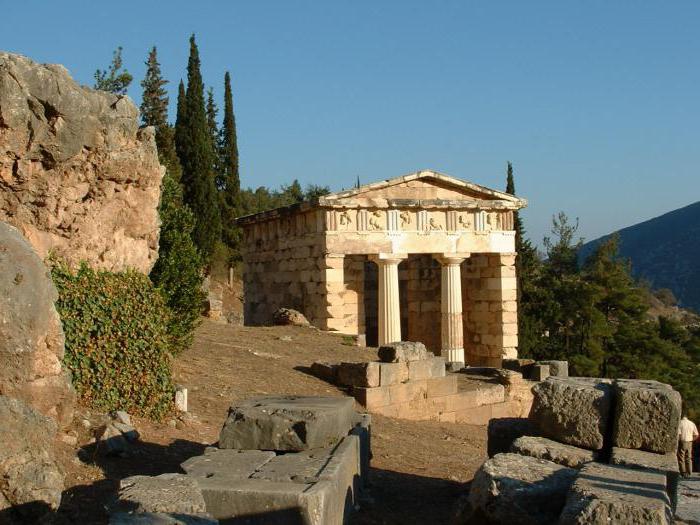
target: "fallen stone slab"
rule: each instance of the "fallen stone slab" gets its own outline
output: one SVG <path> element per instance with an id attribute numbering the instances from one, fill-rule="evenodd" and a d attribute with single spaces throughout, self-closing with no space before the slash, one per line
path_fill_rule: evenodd
<path id="1" fill-rule="evenodd" d="M 295 453 L 290 453 L 278 455 L 268 461 L 259 467 L 255 472 L 250 475 L 250 478 L 280 482 L 313 483 L 320 481 L 319 475 L 330 459 L 334 447 L 327 447 L 325 448 L 308 450 Z"/>
<path id="2" fill-rule="evenodd" d="M 189 475 L 198 478 L 205 478 L 214 476 L 227 478 L 232 480 L 249 478 L 264 465 L 276 457 L 275 453 L 270 451 L 224 449 L 208 447 L 203 455 L 190 458 L 181 464 L 181 468 Z"/>
<path id="3" fill-rule="evenodd" d="M 567 493 L 574 480 L 577 471 L 546 460 L 509 453 L 496 455 L 485 462 L 475 475 L 471 485 L 469 496 L 473 523 L 488 523 L 530 525 L 555 524 L 565 503 Z"/>
<path id="4" fill-rule="evenodd" d="M 380 382 L 380 362 L 343 362 L 338 365 L 336 383 L 342 386 L 375 387 L 379 386 Z"/>
<path id="5" fill-rule="evenodd" d="M 210 517 L 195 516 L 173 513 L 134 513 L 121 512 L 110 515 L 109 525 L 218 525 L 219 521 Z"/>
<path id="6" fill-rule="evenodd" d="M 613 447 L 610 459 L 611 464 L 623 466 L 629 468 L 634 468 L 662 472 L 666 477 L 666 490 L 672 505 L 675 509 L 677 498 L 677 493 L 679 477 L 679 470 L 677 458 L 675 453 L 660 454 L 638 450 Z"/>
<path id="7" fill-rule="evenodd" d="M 500 453 L 510 453 L 513 442 L 518 438 L 528 435 L 538 435 L 539 431 L 534 423 L 526 418 L 494 418 L 489 420 L 487 428 L 487 448 L 488 456 L 492 457 Z"/>
<path id="8" fill-rule="evenodd" d="M 380 361 L 389 363 L 394 362 L 408 362 L 429 359 L 427 358 L 434 357 L 433 353 L 428 351 L 423 343 L 419 342 L 413 342 L 404 341 L 392 343 L 379 347 L 378 354 Z"/>
<path id="9" fill-rule="evenodd" d="M 606 379 L 572 377 L 566 378 L 551 377 L 531 388 L 534 396 L 530 418 L 540 430 L 542 436 L 564 443 L 593 450 L 599 450 L 603 448 L 608 429 L 612 406 L 613 391 L 611 381 Z"/>
<path id="10" fill-rule="evenodd" d="M 550 377 L 550 366 L 546 364 L 536 363 L 530 369 L 529 379 L 533 381 L 543 381 Z"/>
<path id="11" fill-rule="evenodd" d="M 613 445 L 621 448 L 638 449 L 659 453 L 675 452 L 677 444 L 677 435 L 682 403 L 681 395 L 669 385 L 655 381 L 619 379 L 614 382 L 616 399 L 615 418 L 613 429 Z"/>
<path id="12" fill-rule="evenodd" d="M 149 476 L 132 476 L 121 480 L 119 486 L 118 501 L 116 505 L 117 510 L 139 513 L 146 512 L 157 513 L 161 512 L 191 515 L 206 514 L 206 507 L 204 499 L 195 479 L 183 474 L 171 473 L 153 477 Z"/>
<path id="13" fill-rule="evenodd" d="M 338 443 L 351 429 L 354 415 L 354 399 L 347 397 L 318 397 L 286 396 L 284 397 L 261 397 L 249 399 L 231 407 L 226 421 L 220 433 L 219 448 L 230 448 L 251 450 L 298 451 L 329 446 Z"/>
<path id="14" fill-rule="evenodd" d="M 299 311 L 289 308 L 280 308 L 274 312 L 272 316 L 272 320 L 275 325 L 283 325 L 307 327 L 311 325 L 310 324 L 306 317 Z"/>
<path id="15" fill-rule="evenodd" d="M 593 451 L 557 442 L 543 437 L 526 436 L 515 439 L 511 448 L 511 452 L 533 457 L 547 460 L 568 467 L 577 469 L 582 467 L 583 465 L 596 459 L 598 454 Z"/>
<path id="16" fill-rule="evenodd" d="M 570 490 L 559 521 L 559 525 L 610 524 L 649 525 L 671 525 L 672 515 L 666 490 L 666 478 L 662 473 L 589 462 L 579 472 Z"/>
<path id="17" fill-rule="evenodd" d="M 569 372 L 568 361 L 560 360 L 545 360 L 543 361 L 538 361 L 537 364 L 548 365 L 549 367 L 549 375 L 555 377 L 560 377 L 564 378 L 569 377 Z"/>

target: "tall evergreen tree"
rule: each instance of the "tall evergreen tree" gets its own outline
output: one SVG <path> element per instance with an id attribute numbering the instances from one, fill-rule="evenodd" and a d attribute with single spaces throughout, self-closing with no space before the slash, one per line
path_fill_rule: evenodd
<path id="1" fill-rule="evenodd" d="M 209 261 L 221 233 L 221 221 L 218 198 L 214 178 L 214 168 L 215 162 L 204 97 L 204 88 L 201 75 L 199 54 L 194 35 L 190 39 L 190 54 L 188 62 L 188 81 L 181 114 L 178 115 L 176 138 L 177 151 L 182 167 L 182 178 L 184 199 L 195 215 L 195 224 L 193 237 L 205 260 Z"/>
<path id="2" fill-rule="evenodd" d="M 194 329 L 199 322 L 201 305 L 203 298 L 202 285 L 203 279 L 201 258 L 191 237 L 195 217 L 183 202 L 180 183 L 181 167 L 175 150 L 173 129 L 168 122 L 168 97 L 164 87 L 168 81 L 162 78 L 155 46 L 148 55 L 146 76 L 142 82 L 143 96 L 140 108 L 143 125 L 154 126 L 160 162 L 167 168 L 162 183 L 159 211 L 161 222 L 159 249 L 159 257 L 150 274 L 151 279 L 164 296 L 173 314 L 170 321 L 169 331 L 177 348 L 183 349 L 190 345 Z"/>
<path id="3" fill-rule="evenodd" d="M 209 87 L 207 91 L 207 98 L 206 109 L 208 130 L 210 135 L 212 151 L 215 161 L 215 167 L 218 167 L 218 134 L 219 134 L 217 122 L 218 109 L 215 102 L 214 97 L 213 88 Z M 218 169 L 215 169 L 215 176 L 218 176 Z"/>
<path id="4" fill-rule="evenodd" d="M 221 193 L 222 233 L 222 239 L 227 246 L 234 250 L 234 257 L 238 257 L 238 249 L 241 233 L 234 223 L 235 217 L 241 213 L 241 206 L 239 166 L 239 155 L 237 141 L 237 134 L 230 75 L 227 71 L 224 77 L 224 113 L 219 142 L 219 179 L 216 184 Z"/>
<path id="5" fill-rule="evenodd" d="M 539 343 L 542 327 L 538 320 L 538 290 L 536 282 L 539 276 L 541 265 L 536 249 L 526 237 L 523 222 L 518 211 L 513 211 L 514 219 L 515 241 L 517 255 L 516 262 L 518 300 L 519 304 L 518 311 L 519 353 L 522 357 L 529 357 L 536 351 L 536 347 Z M 506 193 L 516 196 L 512 162 L 507 162 L 507 172 Z"/>
<path id="6" fill-rule="evenodd" d="M 157 50 L 155 45 L 149 52 L 146 62 L 147 69 L 146 74 L 141 84 L 143 90 L 140 108 L 142 123 L 147 126 L 154 126 L 156 133 L 156 142 L 160 161 L 166 168 L 167 173 L 178 182 L 181 174 L 181 167 L 175 150 L 174 137 L 174 131 L 167 119 L 169 99 L 165 86 L 169 82 L 162 78 L 160 66 L 157 57 Z"/>

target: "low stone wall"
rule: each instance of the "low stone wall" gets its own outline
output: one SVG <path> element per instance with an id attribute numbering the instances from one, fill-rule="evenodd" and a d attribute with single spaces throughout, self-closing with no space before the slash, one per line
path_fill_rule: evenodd
<path id="1" fill-rule="evenodd" d="M 532 382 L 524 379 L 519 372 L 494 369 L 469 369 L 456 373 L 446 373 L 445 359 L 428 352 L 422 343 L 402 342 L 380 347 L 379 354 L 381 361 L 357 363 L 313 363 L 312 370 L 316 375 L 339 386 L 348 387 L 354 398 L 371 413 L 408 420 L 430 420 L 485 425 L 493 418 L 524 417 L 528 415 L 532 401 Z M 470 380 L 469 370 L 474 370 L 490 376 L 481 380 Z"/>
<path id="2" fill-rule="evenodd" d="M 179 519 L 184 515 L 194 523 L 244 523 L 254 525 L 276 523 L 314 525 L 339 525 L 346 522 L 359 503 L 359 494 L 367 488 L 370 454 L 370 415 L 355 413 L 352 398 L 294 397 L 257 397 L 231 407 L 221 432 L 218 448 L 209 447 L 203 455 L 191 458 L 182 464 L 184 474 L 169 474 L 155 477 L 137 476 L 121 480 L 119 499 L 112 517 L 112 523 L 141 523 L 138 519 L 149 513 L 158 513 Z"/>
<path id="3" fill-rule="evenodd" d="M 668 385 L 653 381 L 552 377 L 533 387 L 534 400 L 529 419 L 493 420 L 489 426 L 489 459 L 476 475 L 469 496 L 469 503 L 461 523 L 488 523 L 589 524 L 608 523 L 671 524 L 676 503 L 678 468 L 674 455 L 681 404 L 680 395 Z"/>

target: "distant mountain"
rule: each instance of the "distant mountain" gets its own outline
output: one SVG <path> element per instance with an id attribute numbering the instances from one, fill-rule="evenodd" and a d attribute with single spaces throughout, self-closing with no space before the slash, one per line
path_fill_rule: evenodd
<path id="1" fill-rule="evenodd" d="M 679 301 L 680 306 L 700 312 L 700 201 L 641 223 L 619 230 L 620 248 L 621 255 L 631 260 L 633 273 L 637 277 L 649 281 L 654 289 L 667 288 L 671 290 Z M 611 234 L 587 243 L 581 248 L 580 256 L 584 260 L 600 243 L 609 238 Z"/>

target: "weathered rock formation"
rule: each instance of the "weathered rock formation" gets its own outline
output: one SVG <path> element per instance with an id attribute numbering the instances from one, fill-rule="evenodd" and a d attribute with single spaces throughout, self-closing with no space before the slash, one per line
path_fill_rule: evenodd
<path id="1" fill-rule="evenodd" d="M 62 427 L 72 419 L 75 396 L 68 372 L 63 369 L 61 363 L 64 352 L 64 337 L 61 322 L 54 305 L 57 294 L 47 268 L 33 249 L 16 228 L 0 222 L 0 394 L 22 399 L 42 413 L 55 419 Z"/>
<path id="2" fill-rule="evenodd" d="M 79 86 L 61 65 L 41 65 L 23 56 L 0 52 L 0 219 L 18 227 L 43 259 L 50 250 L 72 263 L 84 260 L 97 267 L 116 270 L 131 266 L 147 274 L 157 258 L 159 227 L 157 210 L 162 172 L 159 162 L 152 128 L 138 129 L 138 110 L 129 98 Z"/>
<path id="3" fill-rule="evenodd" d="M 9 525 L 31 523 L 41 523 L 42 518 L 59 507 L 64 486 L 64 478 L 52 455 L 52 441 L 56 432 L 56 425 L 51 419 L 43 416 L 20 401 L 4 396 L 0 396 L 0 522 Z"/>

